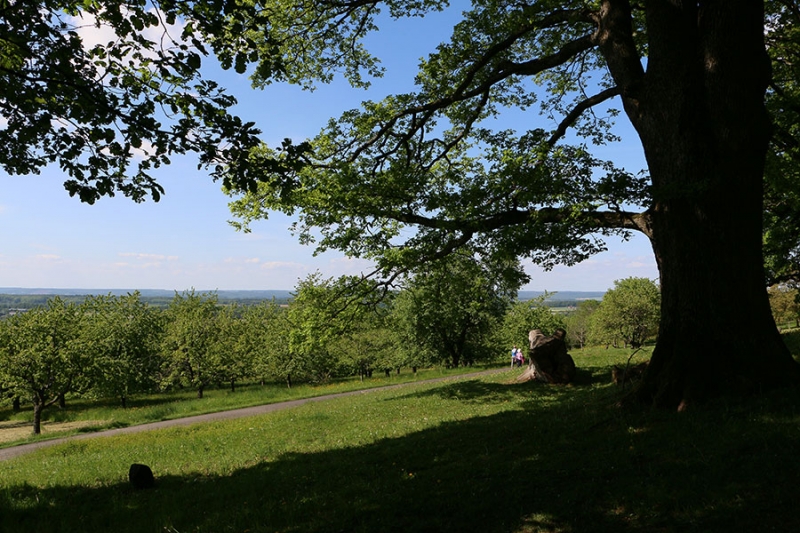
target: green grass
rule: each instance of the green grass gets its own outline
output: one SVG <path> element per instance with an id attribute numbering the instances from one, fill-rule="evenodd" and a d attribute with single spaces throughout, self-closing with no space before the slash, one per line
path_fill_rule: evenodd
<path id="1" fill-rule="evenodd" d="M 72 442 L 0 463 L 0 531 L 231 532 L 387 532 L 394 531 L 489 532 L 674 532 L 799 531 L 796 485 L 800 474 L 800 390 L 784 390 L 744 401 L 721 401 L 683 413 L 615 408 L 622 391 L 610 383 L 610 364 L 625 361 L 623 350 L 573 351 L 580 370 L 575 385 L 562 387 L 512 381 L 519 369 L 474 379 L 416 385 L 343 398 L 250 418 L 130 435 Z M 158 479 L 156 488 L 137 492 L 126 481 L 128 466 L 135 461 L 151 465 Z"/>
<path id="2" fill-rule="evenodd" d="M 321 385 L 298 384 L 289 389 L 283 384 L 252 384 L 238 385 L 234 393 L 228 388 L 212 388 L 205 390 L 203 399 L 197 399 L 195 390 L 185 390 L 164 394 L 137 396 L 128 401 L 128 409 L 122 409 L 117 399 L 103 400 L 70 398 L 63 409 L 53 406 L 47 408 L 43 415 L 44 429 L 41 435 L 35 436 L 26 431 L 21 439 L 5 442 L 0 441 L 0 448 L 31 442 L 62 437 L 82 432 L 91 432 L 105 429 L 130 426 L 240 408 L 365 389 L 374 388 L 462 374 L 484 370 L 492 366 L 477 366 L 452 369 L 435 368 L 419 370 L 416 375 L 406 368 L 399 375 L 394 372 L 387 378 L 382 372 L 362 381 L 357 378 L 340 379 Z M 17 413 L 12 412 L 9 404 L 0 408 L 0 422 L 27 422 L 32 427 L 33 414 L 30 406 Z M 64 431 L 54 431 L 47 427 L 47 422 L 93 422 L 92 426 Z"/>

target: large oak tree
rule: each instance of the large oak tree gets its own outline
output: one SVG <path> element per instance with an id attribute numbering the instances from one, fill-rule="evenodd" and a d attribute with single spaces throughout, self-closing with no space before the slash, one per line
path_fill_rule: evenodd
<path id="1" fill-rule="evenodd" d="M 247 223 L 277 209 L 299 213 L 298 231 L 308 240 L 318 235 L 318 246 L 374 259 L 383 273 L 440 257 L 468 243 L 490 256 L 526 255 L 544 266 L 575 263 L 604 248 L 600 237 L 638 231 L 650 238 L 660 273 L 662 309 L 657 348 L 636 397 L 641 401 L 676 408 L 723 394 L 742 394 L 799 382 L 800 370 L 779 336 L 768 306 L 762 251 L 763 175 L 771 128 L 764 97 L 772 73 L 765 45 L 764 3 L 756 0 L 681 2 L 665 0 L 533 1 L 475 0 L 454 28 L 450 42 L 443 43 L 421 63 L 416 92 L 395 95 L 344 114 L 311 143 L 314 151 L 301 171 L 268 175 L 259 190 L 234 203 L 233 210 Z M 374 60 L 359 43 L 374 27 L 381 7 L 393 17 L 419 15 L 446 5 L 436 0 L 413 2 L 359 0 L 254 2 L 254 9 L 271 24 L 252 26 L 249 36 L 274 52 L 256 66 L 255 83 L 265 83 L 279 66 L 282 78 L 303 83 L 326 78 L 338 67 L 356 84 L 363 69 L 376 71 Z M 649 176 L 633 175 L 591 155 L 588 141 L 614 141 L 603 107 L 614 100 L 620 102 L 644 149 Z M 537 127 L 521 132 L 491 130 L 492 118 L 537 104 L 556 121 L 552 130 Z M 570 130 L 580 139 L 568 145 Z"/>

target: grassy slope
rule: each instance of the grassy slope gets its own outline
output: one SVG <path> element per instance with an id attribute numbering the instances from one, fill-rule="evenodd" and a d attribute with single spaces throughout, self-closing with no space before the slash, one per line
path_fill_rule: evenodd
<path id="1" fill-rule="evenodd" d="M 118 400 L 100 400 L 72 398 L 67 402 L 66 408 L 49 407 L 43 412 L 42 435 L 36 436 L 31 434 L 33 414 L 30 406 L 17 413 L 13 413 L 9 404 L 0 407 L 0 449 L 19 444 L 62 437 L 82 432 L 90 432 L 113 428 L 133 426 L 145 423 L 193 416 L 208 413 L 352 391 L 375 388 L 481 371 L 488 367 L 472 367 L 447 370 L 437 368 L 420 370 L 416 375 L 407 369 L 400 374 L 391 373 L 389 377 L 376 373 L 375 377 L 362 381 L 357 378 L 343 379 L 320 385 L 299 384 L 290 389 L 282 384 L 268 384 L 263 386 L 256 384 L 238 385 L 235 393 L 226 388 L 210 388 L 205 391 L 204 398 L 197 399 L 195 390 L 174 391 L 168 394 L 140 395 L 130 399 L 128 409 L 121 409 Z M 4 438 L 9 431 L 6 426 L 14 426 L 13 438 Z M 77 429 L 63 429 L 63 425 L 78 425 Z"/>
<path id="2" fill-rule="evenodd" d="M 379 531 L 574 532 L 799 531 L 796 485 L 800 469 L 800 390 L 786 390 L 745 402 L 722 401 L 687 413 L 618 410 L 614 405 L 621 392 L 609 382 L 609 365 L 623 357 L 621 353 L 574 354 L 581 370 L 576 384 L 565 388 L 512 382 L 519 370 L 479 379 L 424 385 L 341 399 L 248 419 L 59 445 L 0 465 L 0 531 L 238 532 Z M 135 492 L 126 481 L 127 467 L 134 462 L 150 464 L 158 479 L 156 489 Z"/>

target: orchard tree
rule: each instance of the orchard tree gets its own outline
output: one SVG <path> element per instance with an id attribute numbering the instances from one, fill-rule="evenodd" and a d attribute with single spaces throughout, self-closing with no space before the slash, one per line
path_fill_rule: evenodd
<path id="1" fill-rule="evenodd" d="M 153 390 L 157 384 L 155 380 L 161 365 L 160 350 L 162 327 L 161 313 L 140 300 L 140 295 L 137 291 L 124 296 L 95 296 L 87 298 L 83 305 L 87 318 L 81 333 L 83 348 L 91 363 L 92 389 L 95 394 L 116 396 L 125 408 L 131 395 Z"/>
<path id="2" fill-rule="evenodd" d="M 391 302 L 388 322 L 393 332 L 393 349 L 395 354 L 404 366 L 409 366 L 415 374 L 418 368 L 430 366 L 441 362 L 436 351 L 429 345 L 420 341 L 418 334 L 420 317 L 415 314 L 416 305 L 411 294 L 401 290 Z"/>
<path id="3" fill-rule="evenodd" d="M 312 143 L 313 152 L 299 172 L 266 173 L 263 184 L 232 205 L 244 225 L 274 209 L 298 213 L 301 239 L 319 238 L 318 245 L 374 260 L 382 274 L 437 259 L 469 243 L 496 257 L 526 256 L 545 267 L 576 263 L 605 248 L 602 238 L 640 232 L 650 240 L 659 270 L 662 302 L 658 341 L 647 370 L 633 397 L 643 402 L 677 409 L 722 394 L 742 394 L 800 382 L 800 366 L 792 359 L 774 324 L 767 297 L 762 247 L 764 168 L 771 131 L 764 95 L 770 81 L 770 59 L 766 51 L 763 0 L 709 0 L 679 3 L 666 0 L 534 1 L 473 0 L 450 37 L 421 62 L 415 91 L 368 102 L 333 121 Z M 361 43 L 377 27 L 376 16 L 383 7 L 393 19 L 445 9 L 445 1 L 281 1 L 248 3 L 271 23 L 254 23 L 247 35 L 262 54 L 253 71 L 256 85 L 279 79 L 311 84 L 341 70 L 354 84 L 363 84 L 362 73 L 378 73 L 376 62 Z M 592 143 L 615 142 L 608 105 L 618 105 L 639 136 L 647 164 L 648 175 L 630 173 L 590 152 Z M 550 121 L 534 122 L 524 131 L 503 130 L 494 119 L 538 105 Z M 248 44 L 239 39 L 237 51 L 246 51 Z"/>
<path id="4" fill-rule="evenodd" d="M 229 305 L 220 309 L 216 317 L 218 332 L 218 340 L 214 344 L 212 350 L 213 363 L 216 370 L 216 379 L 228 383 L 232 392 L 235 392 L 236 382 L 241 380 L 251 375 L 253 370 L 254 353 L 252 349 L 252 340 L 249 334 L 247 321 L 240 316 L 243 312 L 238 305 Z"/>
<path id="5" fill-rule="evenodd" d="M 176 293 L 166 312 L 165 329 L 161 348 L 167 361 L 170 379 L 184 383 L 197 390 L 197 398 L 203 398 L 204 390 L 218 379 L 219 365 L 215 350 L 220 338 L 218 299 L 217 294 L 197 294 L 192 290 L 181 294 Z"/>
<path id="6" fill-rule="evenodd" d="M 335 354 L 335 358 L 349 374 L 357 373 L 362 382 L 365 377 L 370 377 L 374 370 L 383 371 L 387 373 L 402 366 L 402 359 L 395 350 L 394 339 L 396 332 L 386 327 L 386 317 L 375 314 L 367 317 L 353 330 L 335 339 L 331 347 L 331 352 Z"/>
<path id="7" fill-rule="evenodd" d="M 800 326 L 800 292 L 794 284 L 783 283 L 771 286 L 768 290 L 771 308 L 776 321 L 779 325 L 784 326 L 788 323 L 793 323 L 795 327 Z"/>
<path id="8" fill-rule="evenodd" d="M 632 277 L 614 282 L 614 287 L 606 292 L 596 311 L 592 315 L 592 337 L 597 341 L 617 345 L 617 341 L 622 341 L 624 345 L 639 348 L 658 330 L 660 297 L 658 286 L 649 279 Z"/>
<path id="9" fill-rule="evenodd" d="M 495 263 L 483 262 L 471 254 L 459 251 L 441 260 L 430 262 L 413 273 L 405 283 L 398 299 L 408 299 L 409 304 L 400 307 L 413 316 L 405 323 L 411 326 L 414 342 L 421 344 L 439 355 L 439 359 L 455 367 L 487 358 L 492 351 L 491 332 L 500 323 L 525 276 L 514 263 L 506 262 Z"/>
<path id="10" fill-rule="evenodd" d="M 281 308 L 273 301 L 254 306 L 248 306 L 245 310 L 243 316 L 246 330 L 244 338 L 248 345 L 253 361 L 253 371 L 255 376 L 262 380 L 266 378 L 279 381 L 284 381 L 291 389 L 293 377 L 297 377 L 299 363 L 298 359 L 292 356 L 289 346 L 290 325 L 287 318 L 287 312 Z"/>
<path id="11" fill-rule="evenodd" d="M 568 342 L 573 345 L 577 345 L 582 349 L 587 343 L 590 337 L 592 317 L 600 305 L 600 301 L 596 300 L 585 300 L 578 303 L 576 309 L 565 317 Z"/>
<path id="12" fill-rule="evenodd" d="M 82 392 L 88 383 L 84 370 L 89 366 L 81 340 L 82 310 L 73 303 L 67 303 L 56 297 L 48 301 L 47 306 L 35 308 L 7 319 L 3 325 L 0 343 L 0 382 L 15 396 L 29 398 L 33 406 L 33 434 L 40 434 L 42 415 L 45 408 L 57 402 L 70 392 Z"/>
<path id="13" fill-rule="evenodd" d="M 341 364 L 335 357 L 336 352 L 331 350 L 332 345 L 341 337 L 347 336 L 360 329 L 362 324 L 369 319 L 376 311 L 384 292 L 378 289 L 373 281 L 354 276 L 344 276 L 337 278 L 323 278 L 320 273 L 316 272 L 299 281 L 288 309 L 286 317 L 289 323 L 289 352 L 293 359 L 293 364 L 301 376 L 312 381 L 323 381 L 329 378 Z"/>

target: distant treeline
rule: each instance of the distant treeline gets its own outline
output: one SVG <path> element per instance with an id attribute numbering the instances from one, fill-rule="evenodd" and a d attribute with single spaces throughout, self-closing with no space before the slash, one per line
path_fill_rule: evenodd
<path id="1" fill-rule="evenodd" d="M 18 312 L 46 305 L 55 295 L 51 294 L 0 294 L 0 319 Z M 292 297 L 288 295 L 274 295 L 270 298 L 232 297 L 218 296 L 218 304 L 225 305 L 235 304 L 242 305 L 255 305 L 262 302 L 274 300 L 278 305 L 287 305 Z M 173 296 L 141 296 L 142 302 L 159 309 L 167 309 L 173 300 Z M 570 308 L 576 308 L 580 302 L 586 299 L 547 300 L 542 304 L 547 307 L 559 309 Z M 81 304 L 90 295 L 60 295 L 61 300 L 67 303 Z"/>
<path id="2" fill-rule="evenodd" d="M 75 290 L 61 289 L 26 289 L 8 288 L 0 288 L 0 318 L 25 310 L 46 305 L 48 301 L 57 295 L 66 303 L 81 304 L 90 294 L 88 290 L 85 294 L 76 294 Z M 216 293 L 220 305 L 238 304 L 243 305 L 252 305 L 267 301 L 274 301 L 280 305 L 288 304 L 293 295 L 290 291 L 278 290 L 222 290 L 209 292 Z M 550 297 L 542 303 L 549 308 L 576 308 L 581 301 L 593 299 L 598 300 L 602 299 L 603 292 L 589 292 L 566 291 L 550 293 Z M 139 297 L 142 302 L 162 310 L 168 308 L 176 293 L 164 290 L 142 290 Z M 518 301 L 524 301 L 541 297 L 544 293 L 540 291 L 519 291 Z M 95 295 L 108 295 L 123 296 L 131 291 L 117 290 L 104 291 L 100 290 L 90 292 Z"/>
<path id="3" fill-rule="evenodd" d="M 47 302 L 56 296 L 55 294 L 0 294 L 0 319 L 32 308 L 45 306 Z M 218 303 L 222 305 L 236 304 L 241 305 L 254 305 L 266 301 L 274 301 L 280 305 L 287 304 L 291 297 L 287 294 L 275 295 L 268 297 L 253 298 L 247 297 L 230 297 L 218 296 Z M 174 298 L 174 292 L 172 296 L 141 296 L 140 301 L 158 309 L 167 309 Z M 82 304 L 90 295 L 86 294 L 78 295 L 59 295 L 60 299 L 66 303 Z"/>

